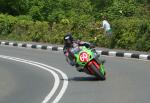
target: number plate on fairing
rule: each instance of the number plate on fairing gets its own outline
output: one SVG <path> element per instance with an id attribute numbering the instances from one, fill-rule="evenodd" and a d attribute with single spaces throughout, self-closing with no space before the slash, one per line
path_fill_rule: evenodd
<path id="1" fill-rule="evenodd" d="M 87 53 L 86 52 L 82 52 L 79 57 L 81 58 L 79 58 L 81 62 L 88 62 L 89 61 L 89 57 Z"/>

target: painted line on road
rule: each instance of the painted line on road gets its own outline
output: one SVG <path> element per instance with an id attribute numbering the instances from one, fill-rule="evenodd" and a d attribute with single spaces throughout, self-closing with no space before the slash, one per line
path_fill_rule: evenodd
<path id="1" fill-rule="evenodd" d="M 67 75 L 60 70 L 51 66 L 46 65 L 41 63 L 32 61 L 19 58 L 13 57 L 8 56 L 0 55 L 1 58 L 12 60 L 20 62 L 25 63 L 36 66 L 45 70 L 51 73 L 51 75 L 52 73 L 55 79 L 55 81 L 54 85 L 52 89 L 42 102 L 43 103 L 48 103 L 58 88 L 58 87 L 60 83 L 59 77 L 58 76 L 55 71 L 59 72 L 62 76 L 64 80 L 64 82 L 62 88 L 57 96 L 53 101 L 52 103 L 56 103 L 59 102 L 60 98 L 61 99 L 65 92 L 68 86 L 68 79 Z"/>

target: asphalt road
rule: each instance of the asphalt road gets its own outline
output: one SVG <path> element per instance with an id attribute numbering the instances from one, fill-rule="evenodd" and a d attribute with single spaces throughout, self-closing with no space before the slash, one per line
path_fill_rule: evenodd
<path id="1" fill-rule="evenodd" d="M 37 70 L 37 67 L 28 65 L 26 64 L 16 62 L 8 60 L 2 59 L 0 59 L 0 103 L 38 103 L 43 100 L 46 93 L 48 94 L 49 87 L 53 87 L 51 86 L 53 85 L 48 82 L 53 82 L 53 77 L 50 78 L 48 73 L 42 70 Z"/>
<path id="2" fill-rule="evenodd" d="M 62 52 L 58 51 L 39 50 L 22 48 L 1 46 L 0 49 L 0 55 L 10 56 L 13 57 L 20 58 L 45 64 L 59 69 L 67 75 L 68 79 L 68 85 L 62 96 L 59 101 L 59 103 L 149 103 L 150 101 L 150 74 L 149 76 L 150 70 L 150 61 L 144 61 L 132 59 L 128 59 L 112 57 L 107 57 L 101 56 L 107 61 L 105 65 L 107 74 L 107 77 L 105 81 L 97 81 L 94 77 L 81 73 L 77 72 L 74 67 L 69 66 L 66 62 Z M 0 103 L 42 103 L 43 100 L 52 88 L 55 82 L 54 76 L 41 68 L 36 66 L 24 63 L 20 63 L 19 61 L 14 61 L 2 58 L 0 58 Z M 58 74 L 60 79 L 60 84 L 57 91 L 53 96 L 51 100 L 46 103 L 51 103 L 54 99 L 59 93 L 65 80 L 63 78 L 60 74 Z"/>

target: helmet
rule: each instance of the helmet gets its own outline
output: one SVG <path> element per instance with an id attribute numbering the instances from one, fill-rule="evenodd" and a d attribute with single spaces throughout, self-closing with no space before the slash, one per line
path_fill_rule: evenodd
<path id="1" fill-rule="evenodd" d="M 73 42 L 73 38 L 71 34 L 69 33 L 65 35 L 64 38 L 64 42 L 66 46 L 71 46 Z"/>

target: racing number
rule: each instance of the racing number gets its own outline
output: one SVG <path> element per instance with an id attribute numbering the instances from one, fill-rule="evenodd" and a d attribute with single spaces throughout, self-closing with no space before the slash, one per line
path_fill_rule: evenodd
<path id="1" fill-rule="evenodd" d="M 82 52 L 80 55 L 80 61 L 83 62 L 88 62 L 88 54 L 86 52 Z"/>

